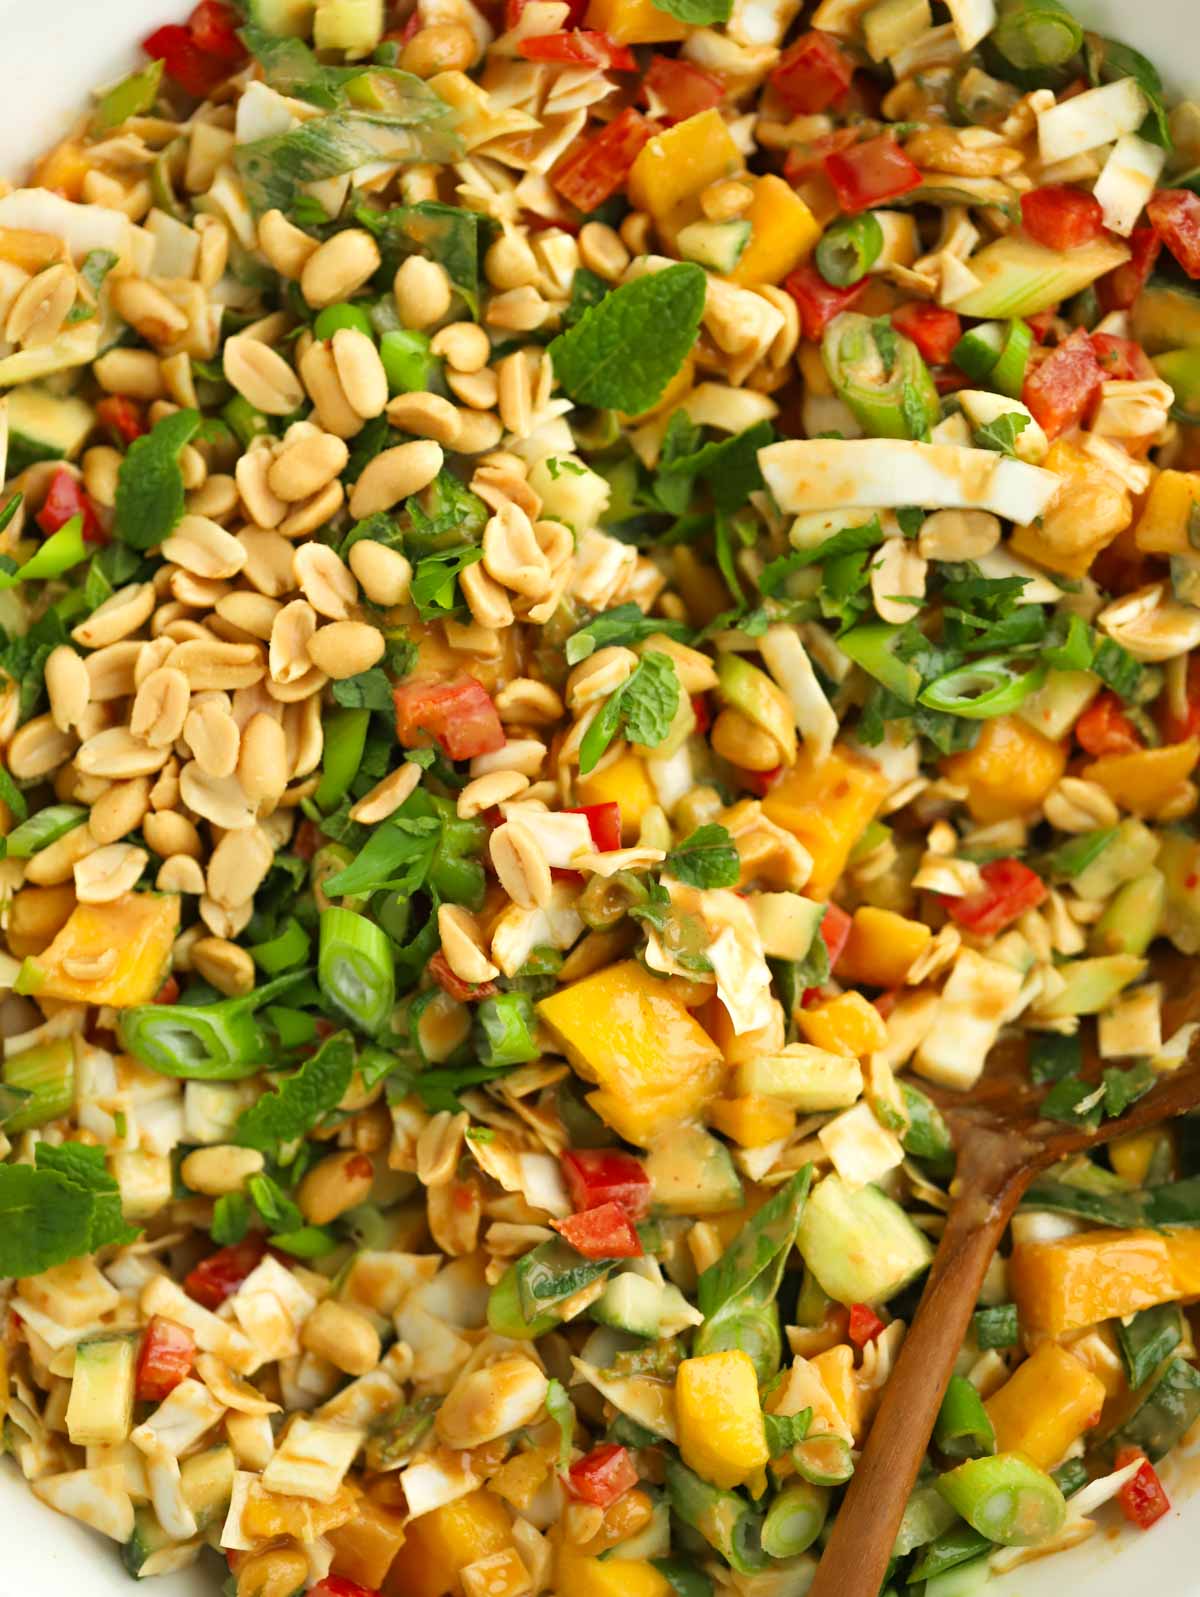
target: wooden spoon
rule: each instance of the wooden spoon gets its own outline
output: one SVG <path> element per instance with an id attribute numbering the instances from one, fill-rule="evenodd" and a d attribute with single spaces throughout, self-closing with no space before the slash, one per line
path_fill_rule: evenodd
<path id="1" fill-rule="evenodd" d="M 1194 1047 L 1182 1067 L 1163 1078 L 1124 1114 L 1090 1130 L 1039 1118 L 1043 1089 L 1031 1085 L 1020 1049 L 1001 1049 L 970 1098 L 936 1092 L 958 1151 L 952 1207 L 916 1316 L 901 1349 L 810 1590 L 809 1597 L 878 1597 L 907 1500 L 913 1487 L 989 1264 L 1020 1198 L 1036 1175 L 1061 1159 L 1200 1106 L 1200 1048 Z M 1182 964 L 1164 971 L 1180 995 L 1166 1006 L 1165 1036 L 1200 1012 L 1194 961 Z"/>

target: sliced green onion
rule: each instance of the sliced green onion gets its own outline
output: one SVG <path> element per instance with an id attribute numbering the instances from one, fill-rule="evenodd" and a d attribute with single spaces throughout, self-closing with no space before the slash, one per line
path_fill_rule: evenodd
<path id="1" fill-rule="evenodd" d="M 298 921 L 293 917 L 288 919 L 283 928 L 274 938 L 248 948 L 257 966 L 268 975 L 273 976 L 298 966 L 307 964 L 310 950 L 310 938 Z"/>
<path id="2" fill-rule="evenodd" d="M 937 1486 L 950 1504 L 980 1534 L 1003 1545 L 1018 1546 L 1034 1545 L 1056 1535 L 1066 1519 L 1066 1505 L 1062 1492 L 1053 1479 L 1018 1453 L 1001 1453 L 994 1456 L 974 1459 L 939 1477 Z"/>
<path id="3" fill-rule="evenodd" d="M 1027 670 L 1017 670 L 1010 656 L 979 657 L 944 675 L 927 686 L 919 695 L 920 703 L 935 710 L 971 719 L 981 719 L 1008 714 L 1017 708 L 1045 679 L 1046 667 L 1040 663 Z"/>
<path id="4" fill-rule="evenodd" d="M 1118 828 L 1109 827 L 1078 835 L 1054 850 L 1049 856 L 1048 863 L 1050 874 L 1059 879 L 1072 879 L 1078 876 L 1093 863 L 1117 836 Z"/>
<path id="5" fill-rule="evenodd" d="M 904 660 L 894 652 L 904 630 L 901 626 L 882 623 L 873 623 L 868 625 L 855 627 L 839 639 L 839 646 L 846 655 L 905 704 L 915 704 L 921 683 L 920 673 L 912 662 Z"/>
<path id="6" fill-rule="evenodd" d="M 30 1097 L 17 1106 L 5 1122 L 6 1132 L 14 1134 L 37 1128 L 68 1113 L 74 1104 L 75 1081 L 74 1047 L 70 1039 L 61 1039 L 33 1047 L 5 1060 L 3 1064 L 3 1085 Z"/>
<path id="7" fill-rule="evenodd" d="M 910 1574 L 910 1582 L 932 1579 L 973 1559 L 990 1550 L 991 1542 L 970 1526 L 961 1522 L 954 1525 L 926 1546 L 919 1561 Z"/>
<path id="8" fill-rule="evenodd" d="M 379 345 L 379 351 L 391 394 L 428 391 L 439 365 L 438 359 L 431 354 L 429 336 L 416 330 L 399 329 L 383 333 Z"/>
<path id="9" fill-rule="evenodd" d="M 269 418 L 254 407 L 240 395 L 235 395 L 222 407 L 221 416 L 243 447 L 247 448 L 256 437 L 270 432 Z"/>
<path id="10" fill-rule="evenodd" d="M 977 1389 L 964 1377 L 954 1373 L 951 1378 L 941 1405 L 934 1432 L 935 1445 L 949 1458 L 971 1458 L 995 1453 L 995 1433 Z"/>
<path id="11" fill-rule="evenodd" d="M 536 1020 L 532 1001 L 526 993 L 509 990 L 484 1000 L 475 1007 L 474 1026 L 474 1042 L 481 1063 L 494 1068 L 510 1066 L 531 1061 L 539 1057 L 541 1050 L 535 1038 Z"/>
<path id="12" fill-rule="evenodd" d="M 143 68 L 126 77 L 104 93 L 98 102 L 93 119 L 96 128 L 102 132 L 117 127 L 133 116 L 145 114 L 151 110 L 157 97 L 164 69 L 164 60 L 154 59 Z"/>
<path id="13" fill-rule="evenodd" d="M 298 1258 L 315 1259 L 323 1257 L 336 1250 L 341 1245 L 328 1231 L 312 1226 L 304 1226 L 290 1233 L 277 1233 L 270 1236 L 271 1245 Z"/>
<path id="14" fill-rule="evenodd" d="M 318 979 L 322 993 L 356 1028 L 370 1035 L 380 1030 L 390 1015 L 395 1001 L 393 946 L 383 931 L 367 918 L 343 907 L 332 906 L 321 913 Z"/>
<path id="15" fill-rule="evenodd" d="M 815 258 L 818 271 L 827 283 L 842 288 L 858 283 L 877 261 L 884 247 L 883 230 L 875 214 L 869 210 L 856 215 L 843 217 L 827 228 L 816 247 Z"/>
<path id="16" fill-rule="evenodd" d="M 974 380 L 982 383 L 989 377 L 996 365 L 1005 341 L 1004 325 L 998 322 L 986 322 L 978 325 L 964 333 L 950 355 L 952 363 Z"/>
<path id="17" fill-rule="evenodd" d="M 792 1558 L 806 1551 L 821 1532 L 828 1512 L 829 1490 L 800 1480 L 788 1486 L 774 1499 L 767 1513 L 761 1530 L 763 1549 L 774 1558 Z"/>
<path id="18" fill-rule="evenodd" d="M 46 807 L 15 827 L 4 840 L 4 853 L 8 858 L 26 859 L 52 844 L 87 820 L 89 812 L 86 808 L 71 804 L 58 804 Z"/>
<path id="19" fill-rule="evenodd" d="M 791 1456 L 797 1470 L 803 1479 L 816 1486 L 836 1486 L 848 1481 L 853 1474 L 854 1466 L 849 1443 L 844 1438 L 829 1434 L 808 1437 L 793 1447 Z"/>
<path id="20" fill-rule="evenodd" d="M 822 341 L 823 360 L 834 389 L 870 437 L 923 440 L 942 417 L 935 383 L 914 342 L 897 333 L 886 320 L 876 320 L 847 311 L 831 321 Z"/>
<path id="21" fill-rule="evenodd" d="M 521 1304 L 516 1264 L 507 1269 L 490 1293 L 487 1310 L 487 1324 L 495 1334 L 514 1340 L 534 1340 L 553 1330 L 561 1323 L 556 1314 L 545 1313 L 526 1319 Z"/>
<path id="22" fill-rule="evenodd" d="M 85 559 L 91 552 L 84 540 L 82 515 L 75 515 L 43 543 L 30 559 L 14 572 L 0 572 L 0 590 L 9 589 L 29 580 L 48 580 L 61 575 Z"/>
<path id="23" fill-rule="evenodd" d="M 1019 1318 L 1016 1303 L 1004 1303 L 979 1309 L 973 1314 L 972 1323 L 977 1345 L 983 1351 L 1016 1346 L 1019 1340 Z"/>
<path id="24" fill-rule="evenodd" d="M 734 1350 L 744 1352 L 752 1360 L 760 1384 L 765 1384 L 779 1370 L 782 1354 L 782 1339 L 778 1309 L 773 1301 L 762 1301 L 752 1288 L 733 1299 L 717 1313 L 709 1316 L 695 1334 L 693 1351 L 697 1356 Z"/>
<path id="25" fill-rule="evenodd" d="M 714 1597 L 714 1585 L 712 1579 L 686 1558 L 663 1557 L 651 1559 L 652 1564 L 668 1581 L 676 1597 Z"/>
<path id="26" fill-rule="evenodd" d="M 1032 330 L 1024 320 L 1013 318 L 1007 325 L 1002 350 L 989 376 L 989 386 L 1006 397 L 1020 399 L 1022 392 L 1027 368 L 1034 341 Z"/>
<path id="27" fill-rule="evenodd" d="M 983 1555 L 968 1562 L 963 1562 L 953 1569 L 927 1580 L 924 1587 L 924 1597 L 977 1597 L 990 1583 L 990 1560 Z"/>
<path id="28" fill-rule="evenodd" d="M 437 1065 L 453 1062 L 462 1055 L 471 1032 L 471 1011 L 468 1005 L 458 1001 L 439 987 L 435 986 L 415 996 L 409 1003 L 409 1037 L 418 1056 L 424 1063 Z"/>
<path id="29" fill-rule="evenodd" d="M 317 1034 L 315 1018 L 305 1010 L 284 1006 L 270 1005 L 264 1011 L 265 1018 L 277 1033 L 280 1047 L 285 1051 L 314 1042 Z"/>
<path id="30" fill-rule="evenodd" d="M 927 1094 L 906 1081 L 901 1081 L 900 1086 L 908 1127 L 901 1137 L 905 1151 L 913 1157 L 927 1161 L 936 1166 L 953 1168 L 954 1156 L 953 1142 L 945 1118 Z"/>
<path id="31" fill-rule="evenodd" d="M 761 1541 L 762 1521 L 758 1513 L 737 1493 L 715 1487 L 696 1474 L 680 1461 L 671 1459 L 666 1464 L 666 1484 L 668 1499 L 673 1512 L 708 1541 L 739 1574 L 753 1574 L 765 1568 L 769 1562 Z"/>
<path id="32" fill-rule="evenodd" d="M 1070 1498 L 1088 1484 L 1090 1478 L 1087 1466 L 1082 1458 L 1074 1458 L 1068 1460 L 1050 1472 L 1052 1478 L 1059 1487 L 1065 1498 Z"/>
<path id="33" fill-rule="evenodd" d="M 324 722 L 323 775 L 313 797 L 318 807 L 327 814 L 337 807 L 347 792 L 360 767 L 371 713 L 368 709 L 343 708 L 326 715 Z"/>
<path id="34" fill-rule="evenodd" d="M 302 972 L 283 976 L 241 997 L 203 1005 L 140 1005 L 121 1011 L 117 1032 L 123 1048 L 149 1068 L 178 1079 L 213 1080 L 238 1080 L 254 1074 L 272 1060 L 272 1046 L 255 1018 L 255 1010 L 296 986 L 303 978 Z"/>
<path id="35" fill-rule="evenodd" d="M 1003 57 L 1019 70 L 1030 71 L 1061 66 L 1077 54 L 1083 44 L 1083 28 L 1059 0 L 1001 0 L 1000 14 L 991 34 L 991 42 Z"/>
<path id="36" fill-rule="evenodd" d="M 313 331 L 316 338 L 323 341 L 332 339 L 336 332 L 342 330 L 354 330 L 362 333 L 374 342 L 374 328 L 367 310 L 362 306 L 347 301 L 328 306 L 318 313 L 313 325 Z"/>

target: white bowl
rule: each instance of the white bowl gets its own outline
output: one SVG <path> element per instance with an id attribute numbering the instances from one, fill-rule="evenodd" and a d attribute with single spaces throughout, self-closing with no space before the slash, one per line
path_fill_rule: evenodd
<path id="1" fill-rule="evenodd" d="M 182 20 L 189 6 L 164 0 L 0 0 L 0 177 L 23 180 L 31 162 L 61 136 L 94 87 L 116 78 L 137 59 L 136 42 L 161 23 Z M 1082 1548 L 1025 1566 L 987 1589 L 998 1597 L 1057 1597 L 1086 1589 L 1087 1597 L 1128 1597 L 1132 1591 L 1153 1592 L 1155 1597 L 1192 1597 L 1200 1588 L 1196 1549 L 1200 1504 L 1185 1507 L 1196 1468 L 1187 1460 L 1163 1467 L 1174 1507 L 1150 1534 L 1121 1530 L 1112 1520 Z M 129 1597 L 129 1580 L 113 1544 L 38 1503 L 8 1460 L 0 1464 L 0 1597 Z M 1068 0 L 1081 19 L 1138 47 L 1154 61 L 1174 92 L 1200 94 L 1200 33 L 1193 10 L 1197 0 Z M 217 1597 L 222 1577 L 221 1565 L 207 1557 L 196 1569 L 152 1582 L 153 1597 Z"/>

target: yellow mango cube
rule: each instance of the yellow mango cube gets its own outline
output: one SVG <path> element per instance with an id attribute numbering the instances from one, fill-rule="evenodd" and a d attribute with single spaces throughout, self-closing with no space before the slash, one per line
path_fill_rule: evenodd
<path id="1" fill-rule="evenodd" d="M 676 1376 L 676 1409 L 680 1451 L 685 1463 L 700 1476 L 720 1488 L 733 1488 L 746 1482 L 766 1466 L 768 1455 L 756 1373 L 750 1357 L 739 1349 L 683 1360 Z"/>
<path id="2" fill-rule="evenodd" d="M 411 1520 L 406 1527 L 406 1540 L 394 1557 L 383 1591 L 386 1597 L 463 1597 L 462 1570 L 479 1560 L 513 1546 L 510 1516 L 500 1499 L 486 1488 L 482 1488 Z"/>
<path id="3" fill-rule="evenodd" d="M 1138 548 L 1144 552 L 1160 554 L 1181 553 L 1190 551 L 1189 526 L 1193 512 L 1200 503 L 1200 473 L 1167 469 L 1160 472 L 1153 482 L 1134 530 L 1134 539 Z"/>
<path id="4" fill-rule="evenodd" d="M 712 107 L 669 128 L 649 140 L 637 156 L 628 179 L 628 197 L 635 208 L 648 211 L 657 220 L 664 219 L 685 201 L 696 197 L 713 182 L 742 170 L 743 158 L 719 111 Z"/>
<path id="5" fill-rule="evenodd" d="M 1115 1172 L 1136 1188 L 1146 1184 L 1151 1165 L 1160 1147 L 1165 1141 L 1170 1148 L 1171 1135 L 1168 1127 L 1159 1126 L 1140 1132 L 1130 1133 L 1111 1142 L 1108 1148 L 1109 1158 Z M 1172 1150 L 1172 1167 L 1174 1162 Z"/>
<path id="6" fill-rule="evenodd" d="M 23 965 L 19 982 L 20 990 L 38 998 L 59 998 L 121 1008 L 151 1003 L 165 979 L 180 918 L 180 897 L 127 892 L 109 903 L 80 903 L 46 949 Z M 89 980 L 67 973 L 66 964 L 74 961 L 96 962 L 98 974 Z M 116 954 L 115 964 L 108 960 L 113 950 Z"/>
<path id="7" fill-rule="evenodd" d="M 821 227 L 802 198 L 778 176 L 770 174 L 753 179 L 755 197 L 740 219 L 751 222 L 751 236 L 735 268 L 729 275 L 731 281 L 740 285 L 778 284 L 808 257 L 821 234 Z"/>
<path id="8" fill-rule="evenodd" d="M 571 1597 L 671 1597 L 672 1587 L 665 1577 L 647 1560 L 624 1558 L 600 1558 L 582 1554 L 570 1542 L 563 1541 L 557 1549 L 555 1590 Z"/>
<path id="9" fill-rule="evenodd" d="M 1132 522 L 1132 503 L 1129 492 L 1117 476 L 1075 444 L 1061 438 L 1053 443 L 1043 465 L 1061 478 L 1059 494 L 1037 523 L 1015 527 L 1009 544 L 1012 552 L 1042 567 L 1071 578 L 1084 577 L 1096 555 Z"/>
<path id="10" fill-rule="evenodd" d="M 629 45 L 665 43 L 684 40 L 688 31 L 686 25 L 653 4 L 653 0 L 590 0 L 586 15 L 586 27 L 604 32 L 615 42 Z"/>
<path id="11" fill-rule="evenodd" d="M 985 1407 L 994 1428 L 998 1452 L 1021 1452 L 1046 1471 L 1059 1464 L 1080 1435 L 1098 1422 L 1106 1394 L 1104 1384 L 1074 1356 L 1054 1343 L 1043 1343 L 987 1401 Z"/>
<path id="12" fill-rule="evenodd" d="M 883 1047 L 887 1040 L 887 1030 L 879 1011 L 858 991 L 849 991 L 797 1012 L 797 1021 L 807 1041 L 827 1052 L 861 1058 Z"/>
<path id="13" fill-rule="evenodd" d="M 1083 768 L 1081 775 L 1103 787 L 1120 807 L 1138 816 L 1153 817 L 1178 791 L 1181 785 L 1192 773 L 1200 759 L 1200 740 L 1193 738 L 1182 742 L 1101 757 Z"/>
<path id="14" fill-rule="evenodd" d="M 642 759 L 628 750 L 610 764 L 576 781 L 576 796 L 579 807 L 616 801 L 620 807 L 622 842 L 629 846 L 637 841 L 642 820 L 647 810 L 657 803 L 657 797 Z"/>
<path id="15" fill-rule="evenodd" d="M 838 979 L 849 984 L 864 984 L 889 989 L 901 986 L 909 970 L 932 938 L 932 931 L 927 925 L 907 918 L 891 910 L 864 904 L 855 911 L 848 939 L 838 963 Z"/>
<path id="16" fill-rule="evenodd" d="M 1184 1296 L 1171 1250 L 1176 1239 L 1148 1230 L 1121 1231 L 1108 1229 L 1077 1233 L 1053 1242 L 1021 1244 L 1014 1247 L 1009 1266 L 1009 1283 L 1024 1332 L 1057 1336 Z"/>
<path id="17" fill-rule="evenodd" d="M 764 797 L 762 807 L 767 817 L 797 837 L 812 858 L 812 874 L 804 890 L 808 897 L 827 900 L 843 871 L 850 853 L 885 798 L 890 784 L 880 769 L 843 746 L 836 746 L 822 762 L 807 744 L 800 752 L 794 766 Z"/>
<path id="18" fill-rule="evenodd" d="M 743 1095 L 732 1099 L 716 1099 L 709 1105 L 708 1120 L 713 1127 L 742 1147 L 759 1147 L 790 1134 L 796 1123 L 795 1111 L 771 1099 L 756 1095 Z"/>
<path id="19" fill-rule="evenodd" d="M 1016 717 L 1000 716 L 985 720 L 974 748 L 941 760 L 941 771 L 948 780 L 967 787 L 967 806 L 973 818 L 983 824 L 1017 818 L 1036 809 L 1065 772 L 1067 755 L 1064 745 L 1047 738 Z"/>
<path id="20" fill-rule="evenodd" d="M 716 1093 L 725 1067 L 718 1047 L 666 983 L 632 960 L 606 968 L 562 988 L 538 1004 L 538 1011 L 577 1070 L 599 1088 L 587 1098 L 593 1109 L 621 1136 L 644 1147 L 669 1128 L 702 1112 Z"/>
<path id="21" fill-rule="evenodd" d="M 353 1518 L 325 1533 L 334 1549 L 333 1571 L 371 1590 L 377 1590 L 382 1586 L 397 1553 L 406 1539 L 402 1514 L 362 1496 L 356 1504 Z"/>

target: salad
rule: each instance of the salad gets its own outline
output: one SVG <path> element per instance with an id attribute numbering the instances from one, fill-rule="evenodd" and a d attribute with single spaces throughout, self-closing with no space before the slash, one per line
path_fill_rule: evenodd
<path id="1" fill-rule="evenodd" d="M 38 1499 L 109 1538 L 138 1579 L 203 1562 L 226 1597 L 803 1597 L 905 1336 L 950 1205 L 956 1156 L 941 1108 L 975 1089 L 996 1049 L 1044 1089 L 1046 1118 L 1099 1126 L 1187 1059 L 1197 1024 L 1187 961 L 1200 946 L 1200 105 L 1167 106 L 1155 67 L 1125 43 L 1088 33 L 1058 0 L 417 0 L 209 0 L 158 30 L 22 187 L 0 191 L 0 1262 L 2 1447 Z M 1171 1455 L 1199 1415 L 1200 1139 L 1187 1116 L 1057 1166 L 1029 1190 L 990 1269 L 894 1548 L 887 1597 L 949 1597 L 1096 1532 L 1105 1502 L 1144 1530 L 1169 1511 Z"/>

